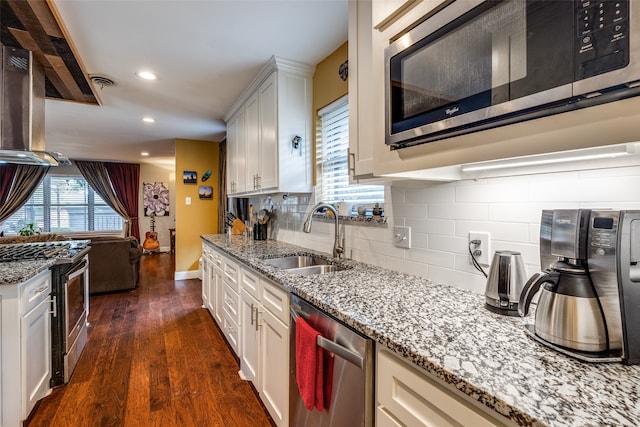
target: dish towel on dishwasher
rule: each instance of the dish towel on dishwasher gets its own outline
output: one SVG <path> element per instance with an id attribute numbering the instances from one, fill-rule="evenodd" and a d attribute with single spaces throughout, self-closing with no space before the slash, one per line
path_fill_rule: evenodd
<path id="1" fill-rule="evenodd" d="M 296 379 L 298 387 L 306 408 L 311 411 L 315 407 L 320 411 L 324 409 L 323 365 L 323 349 L 317 345 L 317 337 L 321 334 L 311 327 L 301 316 L 296 319 Z"/>

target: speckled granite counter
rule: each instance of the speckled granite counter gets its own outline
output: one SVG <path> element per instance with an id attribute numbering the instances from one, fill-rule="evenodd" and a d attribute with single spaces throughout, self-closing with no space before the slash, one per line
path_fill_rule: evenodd
<path id="1" fill-rule="evenodd" d="M 356 329 L 410 360 L 416 365 L 520 425 L 577 426 L 640 426 L 640 366 L 625 366 L 621 364 L 585 364 L 545 348 L 525 335 L 522 320 L 492 313 L 485 309 L 483 296 L 443 284 L 349 260 L 339 261 L 349 269 L 326 275 L 297 276 L 272 267 L 261 261 L 267 258 L 303 253 L 325 256 L 330 255 L 277 241 L 245 241 L 241 236 L 203 235 L 203 239 Z"/>
<path id="2" fill-rule="evenodd" d="M 42 260 L 33 260 L 9 262 L 4 262 L 0 263 L 0 286 L 7 285 L 11 285 L 23 282 L 43 271 L 49 268 L 56 263 L 56 259 L 44 259 Z"/>

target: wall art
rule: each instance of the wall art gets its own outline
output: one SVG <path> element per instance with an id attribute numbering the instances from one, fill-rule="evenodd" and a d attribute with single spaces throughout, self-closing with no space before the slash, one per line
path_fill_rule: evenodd
<path id="1" fill-rule="evenodd" d="M 143 182 L 143 198 L 144 216 L 148 217 L 151 216 L 169 216 L 169 208 L 170 202 L 168 184 L 161 182 Z"/>

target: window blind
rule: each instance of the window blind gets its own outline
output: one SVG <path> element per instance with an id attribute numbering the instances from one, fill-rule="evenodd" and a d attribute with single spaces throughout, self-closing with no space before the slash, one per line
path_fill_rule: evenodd
<path id="1" fill-rule="evenodd" d="M 21 228 L 30 223 L 34 224 L 34 228 L 47 232 L 84 231 L 120 231 L 123 226 L 123 219 L 112 209 L 93 191 L 84 178 L 78 177 L 46 176 L 27 203 L 3 224 L 2 230 L 9 233 L 18 233 Z"/>
<path id="2" fill-rule="evenodd" d="M 319 111 L 319 124 L 316 137 L 316 166 L 319 173 L 317 200 L 333 204 L 340 201 L 360 203 L 364 205 L 377 203 L 384 204 L 384 187 L 377 185 L 349 185 L 348 159 L 349 137 L 349 114 L 347 97 L 344 97 Z"/>

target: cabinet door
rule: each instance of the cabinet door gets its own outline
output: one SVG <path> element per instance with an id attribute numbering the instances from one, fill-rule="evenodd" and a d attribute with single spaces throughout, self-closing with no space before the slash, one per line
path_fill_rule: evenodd
<path id="1" fill-rule="evenodd" d="M 371 176 L 373 171 L 373 143 L 384 143 L 384 133 L 380 135 L 383 139 L 375 138 L 373 131 L 376 126 L 374 110 L 373 97 L 376 92 L 373 88 L 373 65 L 372 52 L 373 47 L 372 2 L 349 1 L 349 44 L 348 48 L 349 64 L 349 172 L 350 180 L 353 182 L 362 177 Z"/>
<path id="2" fill-rule="evenodd" d="M 260 173 L 260 140 L 261 138 L 258 93 L 254 93 L 246 102 L 245 109 L 246 147 L 246 167 L 245 171 L 246 175 L 246 185 L 247 191 L 258 190 L 258 176 Z"/>
<path id="3" fill-rule="evenodd" d="M 257 182 L 258 189 L 262 190 L 277 187 L 278 183 L 278 106 L 276 73 L 272 73 L 258 89 L 259 101 L 260 143 L 260 149 L 259 153 L 260 165 Z"/>
<path id="4" fill-rule="evenodd" d="M 223 320 L 224 288 L 224 280 L 223 275 L 222 268 L 217 265 L 214 269 L 215 280 L 214 283 L 214 289 L 213 291 L 215 296 L 213 297 L 214 301 L 214 312 L 213 314 L 215 319 L 219 326 L 223 326 Z"/>
<path id="5" fill-rule="evenodd" d="M 237 137 L 237 122 L 234 115 L 227 124 L 227 154 L 226 152 L 227 167 L 226 190 L 229 195 L 235 194 L 237 183 L 237 172 L 238 168 L 237 164 L 237 146 L 238 142 Z"/>
<path id="6" fill-rule="evenodd" d="M 202 308 L 209 308 L 209 298 L 210 288 L 209 284 L 210 278 L 209 271 L 211 267 L 208 259 L 203 257 L 202 263 L 203 267 L 202 276 Z"/>
<path id="7" fill-rule="evenodd" d="M 51 374 L 51 335 L 50 300 L 46 299 L 33 309 L 21 319 L 21 362 L 23 367 L 21 371 L 22 399 L 22 419 L 26 419 L 36 403 L 48 393 Z"/>
<path id="8" fill-rule="evenodd" d="M 227 188 L 228 194 L 235 194 L 247 191 L 246 170 L 246 143 L 245 114 L 245 110 L 240 110 L 232 117 L 227 125 L 227 162 L 228 166 L 227 181 Z"/>
<path id="9" fill-rule="evenodd" d="M 216 268 L 212 262 L 208 264 L 208 272 L 207 277 L 208 275 L 207 288 L 207 299 L 208 301 L 206 307 L 212 315 L 215 315 L 215 303 L 216 303 L 215 299 L 217 295 L 215 290 L 216 286 L 216 272 L 215 274 Z"/>
<path id="10" fill-rule="evenodd" d="M 262 388 L 260 392 L 261 399 L 278 427 L 288 425 L 289 405 L 289 385 L 287 380 L 289 376 L 289 328 L 267 310 L 262 310 L 260 314 L 262 318 L 260 358 L 261 364 L 260 371 L 262 379 Z"/>
<path id="11" fill-rule="evenodd" d="M 253 382 L 257 390 L 260 389 L 259 366 L 259 359 L 260 355 L 259 350 L 260 342 L 258 318 L 259 305 L 256 299 L 242 289 L 240 296 L 240 311 L 241 315 L 240 326 L 240 336 L 242 353 L 240 357 L 241 369 L 246 378 Z"/>
<path id="12" fill-rule="evenodd" d="M 456 391 L 448 390 L 432 378 L 384 351 L 377 352 L 376 381 L 378 408 L 378 416 L 385 411 L 391 420 L 396 420 L 403 425 L 438 427 L 469 426 L 480 427 L 505 426 L 501 422 L 468 402 Z M 389 425 L 389 419 L 385 419 L 380 425 Z"/>

